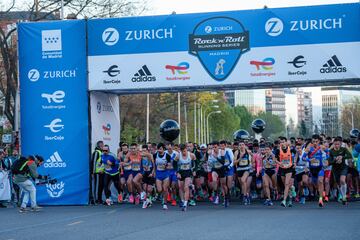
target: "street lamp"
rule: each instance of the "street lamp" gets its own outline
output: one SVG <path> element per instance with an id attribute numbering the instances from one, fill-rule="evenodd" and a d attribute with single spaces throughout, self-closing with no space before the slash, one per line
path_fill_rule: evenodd
<path id="1" fill-rule="evenodd" d="M 198 133 L 198 142 L 200 143 L 204 141 L 205 141 L 206 135 L 205 136 L 206 131 L 205 120 L 207 119 L 205 119 L 207 107 L 211 107 L 218 108 L 220 107 L 217 105 L 212 105 L 205 107 L 205 111 L 203 113 L 203 110 L 204 104 L 201 104 L 200 102 L 200 111 Z M 209 102 L 211 103 L 216 103 L 220 101 L 218 100 L 214 99 Z"/>
<path id="2" fill-rule="evenodd" d="M 217 111 L 210 112 L 207 116 L 206 123 L 207 130 L 206 133 L 206 141 L 208 144 L 210 140 L 209 133 L 209 117 L 213 114 L 218 114 L 222 112 L 219 110 Z"/>

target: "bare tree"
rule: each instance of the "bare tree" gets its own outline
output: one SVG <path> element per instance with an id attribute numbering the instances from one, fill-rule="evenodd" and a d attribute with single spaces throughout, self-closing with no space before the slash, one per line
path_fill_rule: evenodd
<path id="1" fill-rule="evenodd" d="M 0 25 L 0 91 L 2 94 L 5 105 L 4 114 L 10 122 L 13 127 L 15 126 L 14 122 L 15 102 L 18 87 L 17 56 L 17 43 L 12 39 L 16 39 L 16 27 L 15 25 L 11 28 L 2 28 Z M 138 15 L 147 10 L 147 4 L 146 0 L 130 1 L 132 0 L 65 0 L 63 1 L 65 9 L 75 17 L 96 18 L 126 16 Z M 30 2 L 20 10 L 27 10 L 18 21 L 40 21 L 46 19 L 53 19 L 59 16 L 59 12 L 61 9 L 61 0 L 36 0 Z M 12 1 L 6 10 L 0 13 L 5 19 L 6 15 L 10 15 L 12 11 L 19 10 L 16 6 L 17 0 L 12 0 Z"/>

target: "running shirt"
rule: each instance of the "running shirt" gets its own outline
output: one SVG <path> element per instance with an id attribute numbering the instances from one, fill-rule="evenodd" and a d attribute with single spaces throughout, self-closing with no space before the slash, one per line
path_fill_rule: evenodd
<path id="1" fill-rule="evenodd" d="M 159 171 L 163 171 L 167 170 L 167 167 L 168 163 L 171 163 L 171 158 L 169 154 L 165 152 L 164 152 L 162 156 L 158 153 L 154 154 L 155 164 L 156 170 Z"/>
<path id="2" fill-rule="evenodd" d="M 179 154 L 178 166 L 178 170 L 181 171 L 186 171 L 191 170 L 192 166 L 192 162 L 190 152 L 187 152 L 187 156 L 185 157 L 182 156 L 182 154 Z"/>
<path id="3" fill-rule="evenodd" d="M 123 170 L 126 171 L 130 171 L 131 169 L 131 163 L 129 160 L 126 164 L 124 161 L 128 152 L 124 153 L 126 152 L 122 152 L 121 160 L 123 163 Z"/>
<path id="4" fill-rule="evenodd" d="M 205 154 L 200 151 L 201 152 L 196 152 L 195 157 L 196 155 L 195 165 L 195 169 L 193 169 L 197 172 L 198 171 L 206 171 L 206 166 L 207 168 L 206 164 L 207 166 L 206 157 L 207 153 L 205 153 Z"/>
<path id="5" fill-rule="evenodd" d="M 273 155 L 267 156 L 265 155 L 263 159 L 263 169 L 268 170 L 275 170 L 276 166 L 276 163 L 274 159 L 273 160 Z"/>
<path id="6" fill-rule="evenodd" d="M 233 166 L 234 155 L 231 149 L 229 148 L 225 148 L 225 161 L 224 166 L 234 167 Z"/>
<path id="7" fill-rule="evenodd" d="M 347 166 L 348 165 L 347 161 L 352 159 L 352 156 L 348 149 L 341 146 L 339 150 L 331 149 L 330 152 L 329 160 L 329 164 L 333 165 L 334 170 L 339 170 Z M 342 160 L 340 164 L 336 163 L 336 159 L 338 156 L 342 156 Z"/>
<path id="8" fill-rule="evenodd" d="M 243 156 L 239 149 L 237 160 L 239 160 L 238 164 L 236 169 L 237 171 L 250 170 L 251 166 L 250 156 L 248 152 L 245 149 L 245 154 L 244 152 Z"/>
<path id="9" fill-rule="evenodd" d="M 213 169 L 221 169 L 224 165 L 224 164 L 220 162 L 223 161 L 223 157 L 221 156 L 221 152 L 219 151 L 217 156 L 214 155 L 214 150 L 212 150 L 210 155 L 208 157 L 208 162 L 209 166 Z"/>
<path id="10" fill-rule="evenodd" d="M 176 169 L 176 161 L 174 161 L 176 157 L 179 153 L 175 151 L 172 151 L 171 155 L 167 150 L 165 152 L 170 155 L 171 161 L 171 165 L 170 163 L 167 167 L 168 170 L 172 170 Z"/>
<path id="11" fill-rule="evenodd" d="M 302 158 L 306 161 L 309 162 L 309 168 L 323 168 L 323 163 L 327 158 L 326 153 L 322 150 L 321 146 L 317 146 L 316 148 L 312 147 L 310 149 L 308 153 L 304 152 L 304 154 Z"/>
<path id="12" fill-rule="evenodd" d="M 291 151 L 289 147 L 288 146 L 285 152 L 283 148 L 279 149 L 279 157 L 278 155 L 279 162 L 281 162 L 282 163 L 280 167 L 281 168 L 291 168 L 293 165 L 293 157 Z"/>
<path id="13" fill-rule="evenodd" d="M 309 162 L 304 160 L 302 157 L 302 154 L 299 154 L 294 156 L 297 158 L 295 159 L 296 163 L 296 167 L 295 168 L 296 174 L 300 174 L 306 171 L 304 170 L 309 167 Z"/>
<path id="14" fill-rule="evenodd" d="M 148 173 L 152 172 L 153 168 L 153 164 L 151 160 L 152 159 L 149 159 L 147 155 L 143 155 L 141 158 L 141 166 L 142 170 L 144 173 Z"/>
<path id="15" fill-rule="evenodd" d="M 140 171 L 141 169 L 141 154 L 139 153 L 135 154 L 137 155 L 129 154 L 129 158 L 131 165 L 131 170 L 134 171 Z"/>

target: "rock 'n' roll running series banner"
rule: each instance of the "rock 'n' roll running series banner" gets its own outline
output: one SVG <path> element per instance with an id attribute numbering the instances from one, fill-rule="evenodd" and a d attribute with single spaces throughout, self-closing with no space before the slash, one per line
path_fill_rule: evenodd
<path id="1" fill-rule="evenodd" d="M 120 93 L 125 92 L 185 90 L 238 87 L 261 87 L 285 84 L 309 85 L 314 84 L 332 84 L 340 79 L 349 83 L 355 83 L 360 75 L 360 64 L 354 52 L 360 52 L 360 11 L 359 4 L 326 5 L 320 6 L 253 10 L 208 13 L 160 16 L 88 20 L 88 34 L 89 90 L 113 90 Z"/>

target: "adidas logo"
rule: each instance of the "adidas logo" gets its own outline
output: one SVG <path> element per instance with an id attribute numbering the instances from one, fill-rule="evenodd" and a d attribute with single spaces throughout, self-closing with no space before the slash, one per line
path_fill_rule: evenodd
<path id="1" fill-rule="evenodd" d="M 345 72 L 347 71 L 346 67 L 343 67 L 341 63 L 337 57 L 338 56 L 334 55 L 327 61 L 320 70 L 321 73 L 338 73 Z"/>
<path id="2" fill-rule="evenodd" d="M 64 168 L 66 167 L 66 163 L 62 160 L 58 152 L 56 151 L 54 154 L 49 157 L 44 164 L 44 167 L 47 168 Z"/>
<path id="3" fill-rule="evenodd" d="M 152 75 L 150 71 L 146 65 L 143 65 L 141 69 L 140 68 L 136 74 L 135 72 L 133 79 L 132 77 L 132 82 L 147 82 L 156 81 L 156 77 Z"/>

